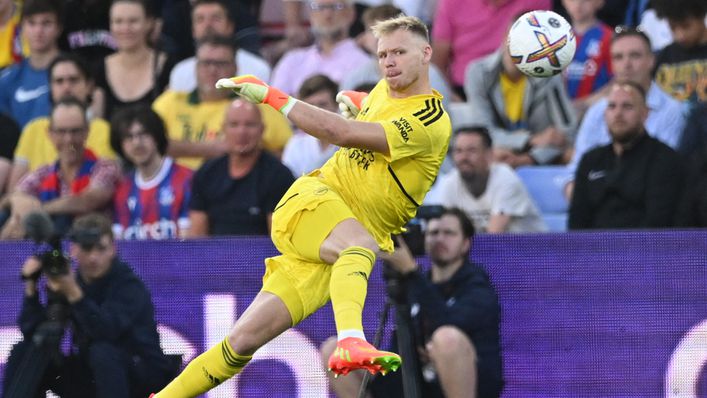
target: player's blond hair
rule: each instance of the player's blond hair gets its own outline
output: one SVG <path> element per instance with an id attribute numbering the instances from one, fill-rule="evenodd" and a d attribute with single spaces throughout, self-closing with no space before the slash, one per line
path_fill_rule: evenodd
<path id="1" fill-rule="evenodd" d="M 422 20 L 413 16 L 408 16 L 401 14 L 396 17 L 377 22 L 377 23 L 370 28 L 376 38 L 390 34 L 398 30 L 406 30 L 423 39 L 429 44 L 429 33 L 427 27 Z"/>

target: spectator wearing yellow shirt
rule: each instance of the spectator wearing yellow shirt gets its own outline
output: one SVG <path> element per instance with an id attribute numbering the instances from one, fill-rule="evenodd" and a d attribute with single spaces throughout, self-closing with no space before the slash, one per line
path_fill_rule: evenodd
<path id="1" fill-rule="evenodd" d="M 26 174 L 44 165 L 54 162 L 57 158 L 57 153 L 55 147 L 49 139 L 49 117 L 42 117 L 35 119 L 24 128 L 15 151 L 9 182 L 9 191 L 13 190 L 18 181 Z M 71 54 L 61 54 L 50 64 L 49 73 L 51 100 L 55 103 L 64 98 L 74 97 L 86 105 L 90 104 L 90 95 L 93 90 L 94 86 L 87 64 L 78 56 Z M 107 158 L 114 159 L 116 156 L 110 146 L 110 127 L 108 122 L 100 118 L 92 118 L 89 113 L 89 133 L 86 146 L 100 158 Z"/>
<path id="2" fill-rule="evenodd" d="M 190 92 L 167 90 L 154 101 L 153 108 L 165 122 L 170 140 L 168 154 L 173 157 L 180 163 L 193 169 L 198 168 L 205 159 L 218 157 L 225 154 L 227 149 L 222 138 L 222 128 L 225 111 L 233 99 L 231 92 L 216 89 L 215 84 L 220 77 L 236 75 L 235 49 L 230 38 L 218 36 L 208 36 L 197 43 L 197 66 L 196 70 L 197 90 Z M 281 114 L 270 107 L 259 105 L 265 127 L 262 147 L 279 157 L 292 132 L 289 122 Z"/>
<path id="3" fill-rule="evenodd" d="M 24 57 L 29 56 L 29 48 L 26 42 L 21 39 L 20 30 L 21 12 L 21 8 L 19 3 L 12 0 L 0 0 L 0 69 L 4 68 L 19 61 Z"/>

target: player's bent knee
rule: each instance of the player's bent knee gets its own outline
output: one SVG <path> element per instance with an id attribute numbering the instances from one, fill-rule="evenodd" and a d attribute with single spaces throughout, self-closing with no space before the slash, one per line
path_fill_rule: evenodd
<path id="1" fill-rule="evenodd" d="M 372 236 L 368 235 L 367 235 L 363 237 L 362 237 L 355 242 L 352 246 L 364 247 L 372 251 L 377 255 L 379 250 L 378 244 Z"/>
<path id="2" fill-rule="evenodd" d="M 455 326 L 446 325 L 437 328 L 431 337 L 430 341 L 427 346 L 431 357 L 435 360 L 444 360 L 451 357 L 457 357 L 464 352 L 464 356 L 475 361 L 477 356 L 473 343 L 465 333 Z"/>
<path id="3" fill-rule="evenodd" d="M 371 250 L 377 255 L 379 249 L 378 244 L 371 234 L 365 228 L 360 222 L 353 218 L 349 218 L 341 222 L 336 226 L 322 243 L 320 250 L 320 258 L 327 263 L 332 264 L 338 259 L 340 253 L 345 250 L 352 247 L 362 247 Z"/>

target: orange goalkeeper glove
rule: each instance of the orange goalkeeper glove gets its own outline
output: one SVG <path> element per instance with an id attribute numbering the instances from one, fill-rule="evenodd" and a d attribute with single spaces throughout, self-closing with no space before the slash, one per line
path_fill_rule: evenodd
<path id="1" fill-rule="evenodd" d="M 355 119 L 362 108 L 364 102 L 369 93 L 345 90 L 338 93 L 336 97 L 337 102 L 342 115 L 347 119 Z"/>
<path id="2" fill-rule="evenodd" d="M 231 89 L 238 95 L 249 102 L 258 104 L 262 103 L 267 104 L 284 114 L 286 116 L 297 101 L 297 100 L 278 89 L 270 86 L 253 75 L 243 75 L 230 78 L 219 79 L 216 84 L 216 88 L 221 89 Z"/>

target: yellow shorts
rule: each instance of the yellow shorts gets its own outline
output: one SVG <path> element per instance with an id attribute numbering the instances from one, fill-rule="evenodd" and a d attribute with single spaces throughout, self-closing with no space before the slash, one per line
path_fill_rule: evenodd
<path id="1" fill-rule="evenodd" d="M 331 265 L 324 263 L 319 256 L 320 246 L 337 224 L 348 218 L 355 218 L 352 212 L 340 196 L 326 185 L 318 177 L 304 176 L 296 180 L 277 205 L 273 214 L 271 233 L 273 242 L 282 255 L 265 259 L 266 270 L 263 280 L 262 290 L 275 294 L 283 300 L 291 314 L 293 327 L 329 301 L 329 283 L 331 272 Z"/>

